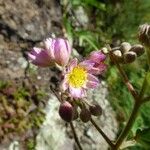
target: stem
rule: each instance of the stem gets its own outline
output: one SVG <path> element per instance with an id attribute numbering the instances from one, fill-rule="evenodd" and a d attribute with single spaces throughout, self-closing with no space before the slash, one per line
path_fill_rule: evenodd
<path id="1" fill-rule="evenodd" d="M 119 63 L 117 63 L 117 62 L 111 51 L 110 52 L 110 58 L 114 63 L 117 67 L 122 77 L 124 82 L 132 96 L 133 96 L 134 100 L 138 99 L 137 98 L 137 93 L 132 85 L 129 80 L 126 74 L 122 68 L 121 67 Z"/>
<path id="2" fill-rule="evenodd" d="M 147 47 L 146 51 L 147 55 L 148 62 L 149 68 L 150 70 L 150 47 Z"/>
<path id="3" fill-rule="evenodd" d="M 83 150 L 80 143 L 75 130 L 74 126 L 72 122 L 70 122 L 70 126 L 72 130 L 74 137 L 75 141 L 77 144 L 80 150 Z"/>
<path id="4" fill-rule="evenodd" d="M 56 92 L 50 85 L 50 88 L 53 93 L 59 101 L 61 103 L 62 103 L 62 99 L 60 97 L 58 93 L 56 93 Z"/>
<path id="5" fill-rule="evenodd" d="M 117 141 L 113 149 L 111 150 L 118 150 L 118 149 L 127 136 L 131 129 L 135 121 L 140 107 L 142 103 L 140 101 L 136 101 L 138 102 L 135 102 L 135 104 L 129 119 L 126 125 L 126 126 L 122 132 L 117 140 Z"/>
<path id="6" fill-rule="evenodd" d="M 103 137 L 109 145 L 110 147 L 114 147 L 114 145 L 111 141 L 106 135 L 98 126 L 95 121 L 91 118 L 90 122 L 91 120 L 91 122 L 97 130 Z"/>

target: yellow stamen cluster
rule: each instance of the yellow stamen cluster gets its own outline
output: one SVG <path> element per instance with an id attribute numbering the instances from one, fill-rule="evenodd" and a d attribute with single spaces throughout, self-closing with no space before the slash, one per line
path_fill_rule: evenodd
<path id="1" fill-rule="evenodd" d="M 72 71 L 68 74 L 68 80 L 70 85 L 75 88 L 79 88 L 83 86 L 85 83 L 87 79 L 87 72 L 83 67 L 79 66 L 75 67 L 74 67 Z"/>

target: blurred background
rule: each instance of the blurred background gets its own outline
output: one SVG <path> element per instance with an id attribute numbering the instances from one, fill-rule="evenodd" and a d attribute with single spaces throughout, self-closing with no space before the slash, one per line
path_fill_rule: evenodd
<path id="1" fill-rule="evenodd" d="M 74 143 L 73 137 L 67 124 L 62 121 L 57 114 L 58 108 L 58 104 L 56 99 L 50 91 L 49 86 L 57 87 L 60 82 L 60 72 L 54 68 L 38 68 L 28 63 L 26 53 L 34 46 L 43 46 L 42 41 L 47 37 L 67 37 L 74 48 L 73 54 L 80 57 L 88 55 L 91 51 L 101 49 L 105 44 L 109 44 L 113 47 L 117 46 L 126 41 L 134 45 L 138 43 L 138 26 L 145 23 L 150 23 L 150 0 L 23 0 L 0 0 L 0 150 L 10 150 L 14 148 L 16 150 L 60 150 L 71 150 L 78 149 Z M 114 139 L 119 134 L 130 114 L 133 104 L 132 96 L 128 92 L 121 79 L 115 66 L 108 61 L 106 62 L 109 64 L 106 73 L 100 76 L 102 83 L 95 95 L 99 95 L 97 100 L 102 106 L 105 115 L 98 119 L 100 125 L 108 135 Z M 79 121 L 76 126 L 81 142 L 86 150 L 102 150 L 109 149 L 103 138 L 95 139 L 96 134 L 92 130 L 90 124 L 84 124 Z M 133 63 L 128 65 L 123 65 L 131 82 L 137 90 L 140 90 L 145 72 L 148 67 L 146 61 L 146 54 Z M 137 128 L 150 126 L 150 104 L 148 103 L 141 108 L 139 116 L 130 134 L 134 135 Z M 144 150 L 144 148 L 138 145 L 127 149 L 136 150 Z M 94 90 L 88 93 L 93 95 Z"/>

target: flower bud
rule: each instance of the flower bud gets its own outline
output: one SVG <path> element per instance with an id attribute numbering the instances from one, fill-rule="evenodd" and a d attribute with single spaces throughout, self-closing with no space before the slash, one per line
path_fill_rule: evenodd
<path id="1" fill-rule="evenodd" d="M 48 50 L 46 49 L 38 48 L 34 47 L 31 51 L 32 52 L 28 53 L 28 57 L 29 61 L 35 65 L 42 67 L 48 67 L 54 65 L 54 62 L 50 55 Z"/>
<path id="2" fill-rule="evenodd" d="M 91 114 L 95 116 L 98 116 L 102 115 L 102 109 L 100 105 L 96 104 L 94 105 L 89 107 Z"/>
<path id="3" fill-rule="evenodd" d="M 69 102 L 65 101 L 66 102 L 61 103 L 59 109 L 59 114 L 62 119 L 67 122 L 71 122 L 73 118 L 73 114 L 74 112 L 73 107 Z"/>
<path id="4" fill-rule="evenodd" d="M 139 29 L 139 41 L 148 47 L 150 47 L 150 25 L 148 24 L 144 24 L 140 26 Z"/>
<path id="5" fill-rule="evenodd" d="M 123 58 L 122 59 L 122 54 L 120 50 L 115 50 L 114 52 L 113 50 L 113 55 L 115 58 L 117 62 L 122 62 Z"/>
<path id="6" fill-rule="evenodd" d="M 45 45 L 46 49 L 48 49 L 52 58 L 54 59 L 55 63 L 56 63 L 61 66 L 65 66 L 68 63 L 71 52 L 71 48 L 68 41 L 64 39 L 60 38 L 53 39 L 49 38 L 45 40 Z"/>
<path id="7" fill-rule="evenodd" d="M 127 52 L 131 49 L 131 47 L 130 43 L 126 42 L 123 42 L 120 47 L 120 49 L 122 53 L 123 54 Z"/>
<path id="8" fill-rule="evenodd" d="M 104 47 L 101 49 L 102 53 L 107 54 L 108 53 L 108 49 L 105 47 Z"/>
<path id="9" fill-rule="evenodd" d="M 135 52 L 136 53 L 138 57 L 142 55 L 145 51 L 143 46 L 139 44 L 132 46 L 130 50 L 131 51 Z"/>
<path id="10" fill-rule="evenodd" d="M 104 62 L 106 59 L 106 55 L 105 54 L 101 52 L 101 50 L 97 51 L 95 51 L 91 52 L 87 59 L 87 62 L 91 62 L 89 63 L 94 64 L 91 70 L 92 73 L 95 74 L 100 74 L 104 72 L 106 70 L 107 66 Z"/>
<path id="11" fill-rule="evenodd" d="M 87 108 L 83 108 L 80 113 L 80 118 L 84 123 L 88 122 L 91 118 L 91 113 L 90 112 Z"/>
<path id="12" fill-rule="evenodd" d="M 124 62 L 126 63 L 130 63 L 134 62 L 137 56 L 135 52 L 131 51 L 128 51 L 130 52 L 126 52 L 123 56 L 124 56 Z"/>

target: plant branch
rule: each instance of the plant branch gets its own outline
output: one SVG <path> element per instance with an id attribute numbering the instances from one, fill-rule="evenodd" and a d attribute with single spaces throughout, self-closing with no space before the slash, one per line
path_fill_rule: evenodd
<path id="1" fill-rule="evenodd" d="M 118 69 L 122 77 L 124 82 L 132 96 L 133 96 L 134 100 L 136 100 L 138 96 L 137 93 L 132 85 L 129 80 L 126 74 L 122 68 L 121 67 L 119 63 L 117 63 L 117 62 L 111 51 L 110 51 L 109 55 L 110 53 L 110 58 L 114 63 Z"/>
<path id="2" fill-rule="evenodd" d="M 90 122 L 91 120 L 91 122 L 97 130 L 103 137 L 109 145 L 110 147 L 114 147 L 114 145 L 111 141 L 106 135 L 99 127 L 93 119 L 91 118 Z"/>
<path id="3" fill-rule="evenodd" d="M 62 100 L 57 92 L 50 86 L 50 89 L 59 101 L 61 104 Z"/>
<path id="4" fill-rule="evenodd" d="M 72 130 L 74 137 L 75 141 L 77 144 L 80 150 L 83 150 L 80 143 L 75 130 L 74 126 L 72 122 L 70 122 L 70 126 Z"/>

